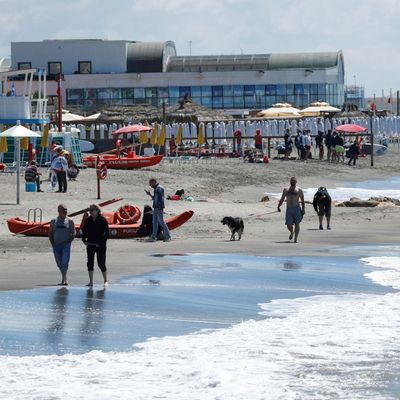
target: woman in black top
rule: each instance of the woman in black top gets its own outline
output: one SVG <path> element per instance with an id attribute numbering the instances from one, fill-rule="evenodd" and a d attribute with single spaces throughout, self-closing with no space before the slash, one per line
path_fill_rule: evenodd
<path id="1" fill-rule="evenodd" d="M 102 273 L 104 281 L 104 285 L 108 286 L 106 262 L 106 242 L 109 237 L 109 228 L 108 223 L 104 217 L 100 214 L 100 208 L 94 204 L 89 207 L 90 216 L 85 220 L 82 232 L 82 240 L 87 247 L 87 265 L 89 276 L 89 282 L 86 286 L 93 287 L 94 263 L 94 257 L 97 253 L 97 263 Z"/>

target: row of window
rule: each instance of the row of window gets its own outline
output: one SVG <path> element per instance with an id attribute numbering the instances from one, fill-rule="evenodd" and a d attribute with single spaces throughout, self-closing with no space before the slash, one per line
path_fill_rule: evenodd
<path id="1" fill-rule="evenodd" d="M 309 105 L 310 102 L 317 101 L 325 101 L 333 105 L 338 106 L 343 103 L 343 96 L 335 95 L 323 95 L 273 96 L 239 96 L 235 97 L 231 96 L 223 97 L 192 97 L 193 101 L 206 107 L 215 109 L 228 108 L 264 108 L 269 107 L 278 102 L 287 102 L 299 108 L 303 108 Z M 177 104 L 179 97 L 163 98 L 158 98 L 152 97 L 148 98 L 144 97 L 142 98 L 128 98 L 123 99 L 119 98 L 107 99 L 67 99 L 67 104 L 81 106 L 85 108 L 90 108 L 96 105 L 139 104 L 147 103 L 159 107 L 164 102 L 168 105 Z"/>
<path id="2" fill-rule="evenodd" d="M 103 100 L 126 99 L 158 99 L 179 98 L 187 95 L 194 99 L 225 98 L 232 97 L 232 98 L 255 97 L 253 96 L 284 98 L 290 97 L 294 99 L 305 97 L 311 100 L 317 97 L 326 96 L 343 95 L 343 89 L 342 85 L 330 84 L 285 85 L 239 85 L 217 86 L 160 87 L 142 88 L 109 88 L 87 89 L 67 89 L 67 95 L 68 101 L 85 100 Z"/>
<path id="3" fill-rule="evenodd" d="M 47 73 L 49 79 L 54 79 L 60 73 L 62 73 L 62 63 L 57 61 L 51 61 L 53 62 L 48 62 L 48 66 Z M 77 69 L 76 73 L 83 74 L 88 74 L 92 73 L 92 61 L 78 61 Z M 21 70 L 32 69 L 32 62 L 18 62 L 18 69 Z"/>

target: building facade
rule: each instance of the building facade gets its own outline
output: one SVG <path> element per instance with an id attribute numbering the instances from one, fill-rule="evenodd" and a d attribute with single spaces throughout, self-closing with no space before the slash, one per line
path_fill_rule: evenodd
<path id="1" fill-rule="evenodd" d="M 54 80 L 60 72 L 63 77 L 63 94 L 64 104 L 77 106 L 87 109 L 103 105 L 147 103 L 158 106 L 164 102 L 170 105 L 175 104 L 179 98 L 187 95 L 195 102 L 214 109 L 260 109 L 268 107 L 277 102 L 287 102 L 300 108 L 307 106 L 312 101 L 325 101 L 335 106 L 341 106 L 344 101 L 344 62 L 342 52 L 236 55 L 206 56 L 177 56 L 173 41 L 147 43 L 123 41 L 96 40 L 47 40 L 40 42 L 16 42 L 11 44 L 12 69 L 37 68 L 46 68 L 49 80 Z M 55 96 L 54 89 L 56 85 L 50 85 L 49 96 Z"/>

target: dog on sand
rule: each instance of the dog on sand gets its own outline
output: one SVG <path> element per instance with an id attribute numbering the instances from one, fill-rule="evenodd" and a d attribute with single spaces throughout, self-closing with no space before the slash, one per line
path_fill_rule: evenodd
<path id="1" fill-rule="evenodd" d="M 244 223 L 242 218 L 238 217 L 227 217 L 229 216 L 222 218 L 221 222 L 223 225 L 227 225 L 231 232 L 231 236 L 230 240 L 235 242 L 235 234 L 239 235 L 238 236 L 238 240 L 240 240 L 243 233 L 244 227 Z"/>

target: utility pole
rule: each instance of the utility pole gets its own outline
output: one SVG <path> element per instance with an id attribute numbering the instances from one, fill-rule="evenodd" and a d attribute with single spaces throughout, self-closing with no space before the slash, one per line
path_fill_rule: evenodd
<path id="1" fill-rule="evenodd" d="M 58 108 L 58 131 L 61 132 L 62 132 L 62 105 L 61 86 L 61 72 L 58 73 L 57 82 L 57 88 Z"/>

